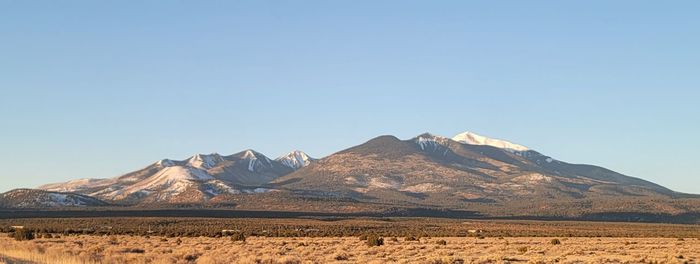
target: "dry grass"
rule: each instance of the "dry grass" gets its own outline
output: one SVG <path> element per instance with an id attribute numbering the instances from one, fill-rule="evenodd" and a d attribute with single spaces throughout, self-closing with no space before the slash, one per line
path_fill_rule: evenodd
<path id="1" fill-rule="evenodd" d="M 234 242 L 227 238 L 181 238 L 181 244 L 176 243 L 177 238 L 116 236 L 112 238 L 104 236 L 72 236 L 59 239 L 38 239 L 30 241 L 17 241 L 4 237 L 0 238 L 0 254 L 16 259 L 28 260 L 38 263 L 190 263 L 360 263 L 461 263 L 507 263 L 511 262 L 538 263 L 697 263 L 700 256 L 700 240 L 693 238 L 680 240 L 676 238 L 559 238 L 562 245 L 552 245 L 552 237 L 487 238 L 483 239 L 461 237 L 433 238 L 422 238 L 418 241 L 393 241 L 387 238 L 384 245 L 371 247 L 356 237 L 292 238 L 274 238 L 250 237 L 244 242 Z M 436 242 L 444 239 L 446 244 Z M 521 248 L 528 248 L 524 253 Z"/>

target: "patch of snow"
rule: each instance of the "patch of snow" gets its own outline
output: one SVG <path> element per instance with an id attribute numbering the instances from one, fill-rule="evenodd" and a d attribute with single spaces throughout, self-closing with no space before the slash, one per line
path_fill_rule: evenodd
<path id="1" fill-rule="evenodd" d="M 295 170 L 309 165 L 313 159 L 302 151 L 296 150 L 276 159 L 279 162 L 286 166 L 291 168 Z"/>
<path id="2" fill-rule="evenodd" d="M 345 179 L 344 177 L 345 183 L 345 184 L 350 185 L 356 185 L 367 186 L 367 182 L 357 177 L 346 177 Z"/>
<path id="3" fill-rule="evenodd" d="M 245 159 L 257 159 L 257 157 L 254 152 L 255 151 L 253 151 L 249 149 L 245 151 L 242 158 Z"/>
<path id="4" fill-rule="evenodd" d="M 263 193 L 268 192 L 272 189 L 262 188 L 257 188 L 252 191 L 255 193 Z"/>
<path id="5" fill-rule="evenodd" d="M 453 140 L 462 143 L 473 145 L 485 145 L 503 149 L 513 152 L 518 151 L 526 151 L 530 149 L 527 147 L 506 141 L 504 140 L 494 139 L 483 136 L 470 132 L 464 132 L 453 137 Z"/>
<path id="6" fill-rule="evenodd" d="M 80 192 L 92 188 L 105 187 L 116 184 L 118 180 L 112 179 L 80 179 L 62 183 L 57 183 L 44 185 L 37 187 L 37 189 L 54 192 Z"/>
<path id="7" fill-rule="evenodd" d="M 436 136 L 426 133 L 415 138 L 414 141 L 422 150 L 429 150 L 434 151 L 438 150 L 443 147 L 446 147 L 450 140 L 444 137 Z M 443 154 L 448 153 L 446 148 Z"/>
<path id="8" fill-rule="evenodd" d="M 397 189 L 401 186 L 400 185 L 399 183 L 393 180 L 383 177 L 379 177 L 375 178 L 371 178 L 369 183 L 369 187 L 371 188 L 386 189 Z"/>
<path id="9" fill-rule="evenodd" d="M 274 189 L 262 188 L 257 188 L 250 190 L 252 189 L 241 190 L 245 193 L 251 194 L 256 193 L 264 193 L 272 191 Z"/>
<path id="10" fill-rule="evenodd" d="M 369 190 L 369 188 L 354 188 L 353 190 L 360 193 L 367 193 Z"/>
<path id="11" fill-rule="evenodd" d="M 176 195 L 186 190 L 190 187 L 193 186 L 195 181 L 205 181 L 214 179 L 215 178 L 204 171 L 200 169 L 190 167 L 178 166 L 173 166 L 164 168 L 152 176 L 144 180 L 130 186 L 124 189 L 120 189 L 107 194 L 106 195 L 113 198 L 143 191 L 156 192 L 164 192 L 169 194 L 167 195 Z"/>
<path id="12" fill-rule="evenodd" d="M 49 200 L 48 202 L 52 204 L 64 205 L 68 205 L 67 197 L 68 196 L 64 194 L 50 193 L 47 195 L 49 196 Z"/>
<path id="13" fill-rule="evenodd" d="M 175 165 L 174 161 L 173 161 L 169 159 L 163 159 L 156 162 L 156 165 L 163 167 L 168 167 L 173 166 Z"/>
<path id="14" fill-rule="evenodd" d="M 207 155 L 203 154 L 198 154 L 194 156 L 187 160 L 187 164 L 190 166 L 201 169 L 206 169 L 204 170 L 210 169 L 217 165 L 219 162 L 223 161 L 223 158 L 219 155 L 215 153 Z"/>
<path id="15" fill-rule="evenodd" d="M 236 194 L 240 194 L 241 192 L 228 185 L 221 181 L 217 180 L 212 180 L 207 182 L 206 189 L 207 187 L 206 192 L 207 192 L 213 195 L 217 195 L 225 193 Z"/>
<path id="16" fill-rule="evenodd" d="M 256 171 L 255 170 L 255 166 L 257 159 L 250 159 L 248 165 L 248 170 L 252 172 Z"/>
<path id="17" fill-rule="evenodd" d="M 402 188 L 401 191 L 411 192 L 416 193 L 434 192 L 438 192 L 445 191 L 451 189 L 450 187 L 439 184 L 427 183 L 421 183 L 423 184 L 418 184 Z"/>
<path id="18" fill-rule="evenodd" d="M 270 161 L 271 160 L 264 155 L 263 155 L 251 149 L 249 149 L 244 152 L 243 159 L 260 159 L 265 161 L 269 163 Z M 258 157 L 261 156 L 263 157 Z"/>
<path id="19" fill-rule="evenodd" d="M 270 164 L 271 161 L 265 156 L 254 151 L 249 149 L 245 151 L 242 157 L 242 159 L 244 159 L 248 160 L 248 170 L 252 172 L 256 172 L 256 167 L 260 166 L 264 166 L 262 162 L 269 164 Z M 263 157 L 258 157 L 261 156 Z"/>
<path id="20" fill-rule="evenodd" d="M 76 197 L 70 196 L 66 194 L 54 193 L 49 193 L 48 196 L 48 201 L 46 201 L 45 205 L 48 206 L 80 206 L 85 205 L 85 201 L 84 201 L 78 197 Z"/>
<path id="21" fill-rule="evenodd" d="M 537 173 L 531 173 L 531 174 L 520 176 L 513 179 L 514 180 L 520 183 L 529 184 L 549 183 L 555 180 L 551 177 L 547 176 Z"/>

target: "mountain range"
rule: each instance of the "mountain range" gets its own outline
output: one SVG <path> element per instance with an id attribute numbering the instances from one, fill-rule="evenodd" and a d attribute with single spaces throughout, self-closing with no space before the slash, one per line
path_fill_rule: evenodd
<path id="1" fill-rule="evenodd" d="M 700 212 L 700 196 L 675 192 L 657 184 L 593 165 L 573 164 L 558 160 L 521 145 L 468 132 L 449 138 L 425 133 L 404 141 L 392 136 L 379 136 L 364 143 L 315 160 L 302 151 L 294 151 L 273 160 L 251 149 L 227 156 L 216 154 L 198 154 L 184 160 L 160 160 L 141 169 L 109 179 L 82 179 L 61 183 L 47 184 L 34 189 L 17 189 L 0 195 L 0 206 L 14 208 L 96 207 L 113 206 L 136 208 L 165 207 L 220 207 L 250 210 L 312 211 L 321 212 L 352 212 L 404 210 L 420 208 L 467 211 L 490 216 L 553 216 L 572 217 L 603 213 L 660 213 L 674 215 Z"/>

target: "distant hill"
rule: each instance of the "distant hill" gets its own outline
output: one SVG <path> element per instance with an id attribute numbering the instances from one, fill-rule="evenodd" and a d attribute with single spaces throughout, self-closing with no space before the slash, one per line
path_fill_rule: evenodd
<path id="1" fill-rule="evenodd" d="M 69 207 L 87 207 L 106 206 L 110 204 L 98 199 L 84 195 L 72 193 L 53 192 L 33 189 L 17 189 L 1 194 L 0 195 L 0 208 L 46 208 Z"/>

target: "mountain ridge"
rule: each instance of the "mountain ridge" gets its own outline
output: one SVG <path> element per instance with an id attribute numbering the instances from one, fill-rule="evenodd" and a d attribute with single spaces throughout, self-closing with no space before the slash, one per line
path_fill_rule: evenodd
<path id="1" fill-rule="evenodd" d="M 391 135 L 379 136 L 319 159 L 312 158 L 305 153 L 297 150 L 273 159 L 251 149 L 224 156 L 216 153 L 195 155 L 183 160 L 162 159 L 141 169 L 109 179 L 83 179 L 39 186 L 44 192 L 61 192 L 92 197 L 110 204 L 125 206 L 175 206 L 180 204 L 216 206 L 225 205 L 240 209 L 298 210 L 312 205 L 319 210 L 328 210 L 329 206 L 339 206 L 358 211 L 382 208 L 435 208 L 439 210 L 472 210 L 491 215 L 506 215 L 510 214 L 535 215 L 595 213 L 621 210 L 646 212 L 653 210 L 667 213 L 700 212 L 700 196 L 676 192 L 654 183 L 593 165 L 567 163 L 545 155 L 522 145 L 499 139 L 493 139 L 470 132 L 463 132 L 451 138 L 426 133 L 404 140 Z"/>
<path id="2" fill-rule="evenodd" d="M 259 186 L 281 175 L 290 173 L 293 169 L 267 157 L 263 154 L 251 149 L 248 149 L 226 156 L 215 153 L 207 154 L 196 154 L 183 160 L 162 159 L 141 169 L 112 178 L 102 179 L 83 179 L 66 182 L 43 185 L 37 188 L 48 191 L 75 192 L 109 201 L 128 204 L 151 203 L 163 202 L 168 203 L 194 203 L 205 202 L 214 197 L 223 194 L 236 194 L 260 191 Z"/>

